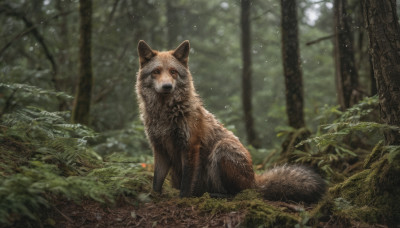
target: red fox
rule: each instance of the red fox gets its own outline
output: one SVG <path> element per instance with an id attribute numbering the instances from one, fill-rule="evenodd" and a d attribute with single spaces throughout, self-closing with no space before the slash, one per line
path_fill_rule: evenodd
<path id="1" fill-rule="evenodd" d="M 272 200 L 314 202 L 320 199 L 325 190 L 325 184 L 321 177 L 312 171 L 302 166 L 283 166 L 277 167 L 260 175 L 255 175 L 250 154 L 235 135 L 224 127 L 214 116 L 204 108 L 201 100 L 194 87 L 192 76 L 189 70 L 188 61 L 190 46 L 188 41 L 184 41 L 174 50 L 162 52 L 154 50 L 144 41 L 139 41 L 138 46 L 139 62 L 140 66 L 137 76 L 136 88 L 141 116 L 147 137 L 153 150 L 155 166 L 153 184 L 153 190 L 161 193 L 163 182 L 171 169 L 171 180 L 173 187 L 180 189 L 180 197 L 199 196 L 206 192 L 218 197 L 233 195 L 245 189 L 254 188 L 259 190 L 266 199 Z"/>

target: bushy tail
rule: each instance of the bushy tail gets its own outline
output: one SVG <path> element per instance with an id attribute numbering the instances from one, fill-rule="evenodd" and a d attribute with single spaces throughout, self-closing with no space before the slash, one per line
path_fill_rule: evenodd
<path id="1" fill-rule="evenodd" d="M 291 165 L 285 165 L 271 169 L 260 175 L 256 175 L 256 181 L 257 187 L 265 198 L 269 200 L 287 201 L 291 201 L 311 203 L 319 200 L 326 191 L 326 185 L 323 179 L 313 171 L 303 166 Z"/>

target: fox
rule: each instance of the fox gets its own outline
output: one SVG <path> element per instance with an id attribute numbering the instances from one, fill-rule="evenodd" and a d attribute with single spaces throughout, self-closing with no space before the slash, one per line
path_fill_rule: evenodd
<path id="1" fill-rule="evenodd" d="M 193 79 L 188 66 L 190 47 L 188 39 L 181 43 L 176 49 L 168 51 L 161 51 L 153 50 L 145 41 L 140 40 L 137 47 L 139 59 L 139 69 L 136 76 L 136 92 L 140 113 L 140 117 L 144 125 L 146 136 L 153 152 L 154 162 L 153 192 L 161 193 L 163 184 L 168 174 L 170 175 L 172 187 L 179 189 L 179 197 L 193 197 L 200 196 L 207 192 L 214 197 L 227 197 L 232 196 L 246 189 L 256 189 L 266 200 L 304 202 L 309 203 L 318 201 L 323 195 L 325 191 L 325 181 L 311 169 L 298 165 L 288 165 L 278 166 L 260 175 L 255 174 L 250 153 L 233 133 L 225 128 L 212 113 L 206 110 L 194 86 Z"/>

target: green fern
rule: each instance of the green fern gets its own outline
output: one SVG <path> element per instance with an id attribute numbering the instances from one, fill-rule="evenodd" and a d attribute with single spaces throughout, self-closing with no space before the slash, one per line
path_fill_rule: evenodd
<path id="1" fill-rule="evenodd" d="M 5 84 L 6 83 L 0 83 L 0 88 L 6 89 L 12 91 L 21 92 L 19 93 L 24 93 L 25 96 L 30 96 L 33 94 L 39 97 L 45 95 L 43 96 L 48 96 L 57 97 L 65 99 L 72 99 L 73 97 L 63 92 L 57 92 L 49 90 L 47 90 L 34 86 L 26 84 L 13 83 L 9 83 Z"/>
<path id="2" fill-rule="evenodd" d="M 359 103 L 350 108 L 344 112 L 337 110 L 336 106 L 332 108 L 325 108 L 330 111 L 325 113 L 317 119 L 323 120 L 324 124 L 320 125 L 319 129 L 316 135 L 300 142 L 296 147 L 299 147 L 305 144 L 309 144 L 313 148 L 310 152 L 294 151 L 298 158 L 296 161 L 302 163 L 311 163 L 316 165 L 329 176 L 334 173 L 333 164 L 341 162 L 352 157 L 360 156 L 356 149 L 352 147 L 351 143 L 355 141 L 359 141 L 363 143 L 365 147 L 371 148 L 381 140 L 383 140 L 383 132 L 390 130 L 400 131 L 400 127 L 379 123 L 374 113 L 378 106 L 378 96 L 366 98 Z M 331 119 L 333 114 L 337 117 L 330 123 L 325 122 L 325 120 Z"/>
<path id="3" fill-rule="evenodd" d="M 107 163 L 88 145 L 88 141 L 95 141 L 99 135 L 87 127 L 77 124 L 69 124 L 68 119 L 68 113 L 62 112 L 49 112 L 35 107 L 21 108 L 14 112 L 3 115 L 0 120 L 0 173 L 1 177 L 0 182 L 0 224 L 11 225 L 19 221 L 38 220 L 43 209 L 53 207 L 50 199 L 55 197 L 78 201 L 84 198 L 89 198 L 104 203 L 114 202 L 116 198 L 123 196 L 128 197 L 134 201 L 147 200 L 146 196 L 150 190 L 151 173 L 143 168 L 139 162 L 151 162 L 148 156 L 140 160 L 135 159 L 128 163 L 114 162 L 115 156 L 106 157 Z"/>

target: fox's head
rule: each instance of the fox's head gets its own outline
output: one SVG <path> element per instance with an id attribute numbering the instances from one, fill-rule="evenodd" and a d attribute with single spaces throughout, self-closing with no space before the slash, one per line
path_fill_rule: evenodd
<path id="1" fill-rule="evenodd" d="M 175 50 L 160 52 L 152 49 L 145 41 L 141 40 L 138 44 L 138 49 L 140 68 L 138 75 L 138 81 L 141 87 L 154 89 L 158 94 L 170 94 L 174 92 L 177 87 L 182 88 L 190 84 L 191 78 L 188 78 L 190 75 L 188 68 L 188 57 L 190 48 L 189 41 L 182 42 Z"/>

